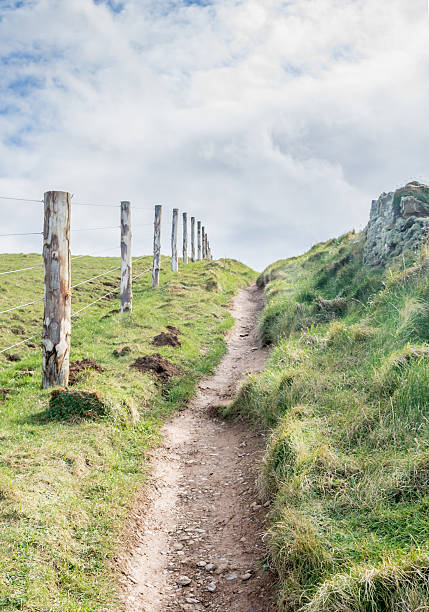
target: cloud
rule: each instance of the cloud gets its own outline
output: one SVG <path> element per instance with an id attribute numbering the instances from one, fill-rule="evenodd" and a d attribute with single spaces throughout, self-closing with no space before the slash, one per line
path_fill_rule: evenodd
<path id="1" fill-rule="evenodd" d="M 429 63 L 427 7 L 425 0 L 390 0 L 217 0 L 202 2 L 163 0 L 75 1 L 36 0 L 2 3 L 0 18 L 0 195 L 40 197 L 45 189 L 64 189 L 74 193 L 76 202 L 114 203 L 127 198 L 143 209 L 159 202 L 164 204 L 164 251 L 168 252 L 169 210 L 175 206 L 205 220 L 215 255 L 237 257 L 259 269 L 273 260 L 300 252 L 315 242 L 366 224 L 371 199 L 413 178 L 429 180 L 427 167 Z M 0 202 L 7 218 L 5 232 L 36 231 L 41 227 L 40 207 Z M 74 227 L 116 224 L 116 209 L 73 208 Z M 73 233 L 73 251 L 94 250 L 114 245 L 119 237 L 113 232 Z M 150 252 L 152 211 L 135 211 L 135 243 L 137 252 Z M 1 251 L 39 249 L 36 239 L 5 239 Z"/>

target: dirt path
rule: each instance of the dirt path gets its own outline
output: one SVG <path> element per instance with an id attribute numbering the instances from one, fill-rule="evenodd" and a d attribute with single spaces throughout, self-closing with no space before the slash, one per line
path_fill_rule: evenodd
<path id="1" fill-rule="evenodd" d="M 165 612 L 209 610 L 223 612 L 269 612 L 273 610 L 273 576 L 262 568 L 265 554 L 263 538 L 266 509 L 259 505 L 255 487 L 255 470 L 263 448 L 262 437 L 242 423 L 228 423 L 216 418 L 213 408 L 232 399 L 244 372 L 263 370 L 267 352 L 257 347 L 256 322 L 263 305 L 263 295 L 255 286 L 240 292 L 233 302 L 232 313 L 237 322 L 228 339 L 228 352 L 213 377 L 202 382 L 196 397 L 187 410 L 175 417 L 163 427 L 164 444 L 153 456 L 153 471 L 144 505 L 134 517 L 137 544 L 124 563 L 125 612 Z"/>

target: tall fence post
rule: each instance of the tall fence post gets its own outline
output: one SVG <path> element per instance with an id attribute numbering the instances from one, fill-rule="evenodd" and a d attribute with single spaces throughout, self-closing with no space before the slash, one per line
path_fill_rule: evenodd
<path id="1" fill-rule="evenodd" d="M 71 271 L 70 238 L 71 195 L 67 192 L 55 191 L 49 191 L 44 194 L 44 216 L 43 249 L 45 294 L 44 301 L 44 318 L 42 335 L 43 357 L 43 388 L 68 385 L 71 330 Z"/>
<path id="2" fill-rule="evenodd" d="M 187 214 L 185 211 L 183 214 L 183 263 L 186 264 L 188 263 L 188 231 Z"/>
<path id="3" fill-rule="evenodd" d="M 179 212 L 177 208 L 173 209 L 172 228 L 172 238 L 171 242 L 172 250 L 172 271 L 177 273 L 178 269 L 178 262 L 177 241 L 178 219 L 178 212 Z"/>
<path id="4" fill-rule="evenodd" d="M 121 272 L 120 291 L 121 313 L 132 311 L 132 258 L 131 245 L 132 241 L 131 222 L 131 207 L 129 201 L 121 201 Z"/>
<path id="5" fill-rule="evenodd" d="M 205 249 L 205 228 L 206 227 L 202 226 L 202 259 L 204 259 L 206 258 Z"/>
<path id="6" fill-rule="evenodd" d="M 159 286 L 159 279 L 161 263 L 161 225 L 162 205 L 155 205 L 154 232 L 153 255 L 152 285 L 153 289 L 154 288 Z"/>
<path id="7" fill-rule="evenodd" d="M 202 254 L 201 235 L 201 221 L 198 221 L 197 226 L 197 231 L 198 251 L 198 260 L 200 261 L 202 258 Z"/>
<path id="8" fill-rule="evenodd" d="M 191 261 L 194 262 L 195 260 L 195 217 L 191 217 Z"/>

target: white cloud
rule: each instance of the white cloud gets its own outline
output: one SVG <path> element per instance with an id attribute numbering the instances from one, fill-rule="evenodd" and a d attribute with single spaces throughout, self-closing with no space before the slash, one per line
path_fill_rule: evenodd
<path id="1" fill-rule="evenodd" d="M 168 251 L 168 208 L 176 206 L 206 221 L 215 255 L 239 257 L 258 269 L 275 259 L 300 252 L 312 243 L 366 223 L 371 198 L 415 177 L 429 180 L 427 168 L 429 63 L 427 7 L 425 0 L 288 0 L 220 0 L 204 5 L 166 0 L 123 0 L 120 13 L 90 0 L 33 0 L 14 7 L 12 2 L 0 9 L 1 100 L 0 107 L 0 195 L 40 196 L 45 189 L 68 189 L 79 201 L 114 202 L 129 198 L 139 207 L 164 202 L 164 250 Z M 5 231 L 34 231 L 41 226 L 40 210 L 0 203 L 8 213 Z M 115 209 L 75 208 L 74 227 L 116 223 Z M 97 233 L 73 235 L 74 250 L 107 248 L 118 236 Z M 135 230 L 138 251 L 151 252 L 150 228 Z M 35 249 L 36 242 L 8 238 L 1 251 Z M 151 211 L 136 213 L 136 223 L 152 222 Z"/>

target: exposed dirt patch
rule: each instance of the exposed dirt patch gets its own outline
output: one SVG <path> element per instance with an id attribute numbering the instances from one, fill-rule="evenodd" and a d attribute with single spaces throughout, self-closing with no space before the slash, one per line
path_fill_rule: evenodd
<path id="1" fill-rule="evenodd" d="M 13 389 L 7 388 L 0 388 L 0 402 L 4 402 L 7 398 L 9 394 L 13 392 Z"/>
<path id="2" fill-rule="evenodd" d="M 162 332 L 158 335 L 153 338 L 152 344 L 155 346 L 163 346 L 180 347 L 181 343 L 178 338 L 177 335 L 170 331 L 166 332 Z"/>
<path id="3" fill-rule="evenodd" d="M 117 358 L 122 357 L 131 353 L 132 349 L 130 346 L 123 346 L 113 351 L 113 355 Z"/>
<path id="4" fill-rule="evenodd" d="M 78 376 L 81 372 L 88 370 L 92 370 L 101 373 L 105 370 L 94 360 L 89 358 L 84 358 L 84 359 L 73 362 L 70 363 L 69 376 L 69 386 L 73 386 L 77 382 Z"/>
<path id="5" fill-rule="evenodd" d="M 160 382 L 167 382 L 172 377 L 180 375 L 180 370 L 173 364 L 158 353 L 139 357 L 130 367 L 138 369 L 142 373 L 152 372 Z"/>
<path id="6" fill-rule="evenodd" d="M 259 503 L 256 487 L 256 470 L 264 448 L 264 437 L 244 422 L 226 422 L 216 417 L 217 407 L 232 400 L 239 382 L 246 371 L 259 371 L 263 369 L 267 352 L 257 347 L 256 321 L 263 304 L 263 293 L 255 287 L 240 292 L 234 301 L 232 313 L 237 323 L 228 340 L 229 351 L 214 376 L 202 382 L 197 395 L 188 408 L 164 426 L 164 445 L 154 452 L 152 459 L 152 476 L 149 486 L 139 494 L 128 532 L 133 534 L 131 551 L 119 561 L 122 574 L 125 612 L 168 612 L 209 610 L 219 612 L 271 612 L 275 610 L 275 577 L 263 566 L 266 557 L 264 520 L 268 509 Z"/>
<path id="7" fill-rule="evenodd" d="M 18 355 L 9 353 L 4 353 L 5 358 L 10 362 L 19 362 L 21 359 Z"/>
<path id="8" fill-rule="evenodd" d="M 107 314 L 102 317 L 101 316 L 101 320 L 104 320 L 109 318 L 113 315 L 118 314 L 120 313 L 120 309 L 112 309 L 112 310 L 107 313 Z"/>
<path id="9" fill-rule="evenodd" d="M 182 333 L 179 329 L 174 326 L 170 325 L 167 325 L 166 327 L 168 331 L 169 331 L 177 336 L 181 334 Z"/>

